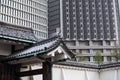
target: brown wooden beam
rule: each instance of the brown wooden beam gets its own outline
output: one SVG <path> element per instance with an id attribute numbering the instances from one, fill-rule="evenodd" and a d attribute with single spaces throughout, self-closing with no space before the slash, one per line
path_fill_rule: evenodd
<path id="1" fill-rule="evenodd" d="M 15 53 L 15 45 L 11 45 L 11 54 Z"/>
<path id="2" fill-rule="evenodd" d="M 26 71 L 17 73 L 17 74 L 19 77 L 30 76 L 34 75 L 43 74 L 43 69 L 35 69 L 37 70 Z"/>
<path id="3" fill-rule="evenodd" d="M 15 80 L 20 80 L 20 77 L 16 74 L 20 72 L 21 64 L 18 64 L 13 66 L 14 72 L 13 73 L 14 77 L 13 75 L 14 79 Z"/>
<path id="4" fill-rule="evenodd" d="M 52 68 L 50 67 L 52 67 L 51 64 L 52 63 L 47 62 L 43 62 L 43 72 L 44 70 L 43 76 L 43 80 L 52 80 L 52 76 L 51 71 Z"/>

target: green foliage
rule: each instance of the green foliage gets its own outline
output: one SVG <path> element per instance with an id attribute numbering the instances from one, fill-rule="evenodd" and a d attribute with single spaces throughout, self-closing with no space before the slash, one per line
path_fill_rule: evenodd
<path id="1" fill-rule="evenodd" d="M 85 61 L 86 59 L 83 55 L 82 57 L 82 52 L 80 51 L 81 52 L 77 52 L 75 57 L 70 60 L 74 61 Z"/>
<path id="2" fill-rule="evenodd" d="M 100 52 L 97 51 L 94 57 L 95 63 L 98 64 L 102 64 L 103 63 L 103 59 L 100 53 Z"/>
<path id="3" fill-rule="evenodd" d="M 115 61 L 119 61 L 120 59 L 120 46 L 115 46 L 113 49 L 112 57 L 113 57 L 117 60 Z"/>
<path id="4" fill-rule="evenodd" d="M 81 51 L 77 53 L 76 56 L 76 60 L 79 61 L 85 61 L 86 60 L 85 56 L 82 56 L 82 52 Z"/>
<path id="5" fill-rule="evenodd" d="M 86 61 L 86 60 L 85 56 L 80 56 L 79 59 L 79 61 Z"/>

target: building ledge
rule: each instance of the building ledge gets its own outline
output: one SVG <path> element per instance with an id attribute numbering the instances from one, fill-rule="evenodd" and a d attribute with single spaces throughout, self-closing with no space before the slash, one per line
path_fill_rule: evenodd
<path id="1" fill-rule="evenodd" d="M 32 29 L 28 28 L 26 28 L 18 26 L 5 23 L 1 22 L 0 23 L 0 37 L 1 39 L 5 39 L 12 40 L 18 42 L 32 43 L 34 43 L 38 40 L 37 39 L 34 35 Z"/>

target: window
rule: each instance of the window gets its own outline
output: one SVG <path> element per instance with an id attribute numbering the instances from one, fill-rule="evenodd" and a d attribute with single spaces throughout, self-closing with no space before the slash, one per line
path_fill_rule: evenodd
<path id="1" fill-rule="evenodd" d="M 8 22 L 11 22 L 11 19 L 9 15 L 8 18 Z"/>
<path id="2" fill-rule="evenodd" d="M 106 45 L 110 45 L 110 41 L 106 41 Z"/>
<path id="3" fill-rule="evenodd" d="M 111 61 L 111 57 L 109 56 L 105 57 L 107 58 L 107 61 Z"/>

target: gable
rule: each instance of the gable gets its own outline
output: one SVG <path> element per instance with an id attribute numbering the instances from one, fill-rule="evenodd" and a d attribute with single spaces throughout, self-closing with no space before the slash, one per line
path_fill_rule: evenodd
<path id="1" fill-rule="evenodd" d="M 56 36 L 55 37 L 39 42 L 34 44 L 34 45 L 29 48 L 15 54 L 11 55 L 7 57 L 3 60 L 1 61 L 6 62 L 7 62 L 11 64 L 17 64 L 22 63 L 20 64 L 24 64 L 28 63 L 26 64 L 37 62 L 35 63 L 39 62 L 43 62 L 47 60 L 48 61 L 54 62 L 63 60 L 68 59 L 72 59 L 70 58 L 75 56 L 74 55 L 66 46 L 60 37 Z"/>

